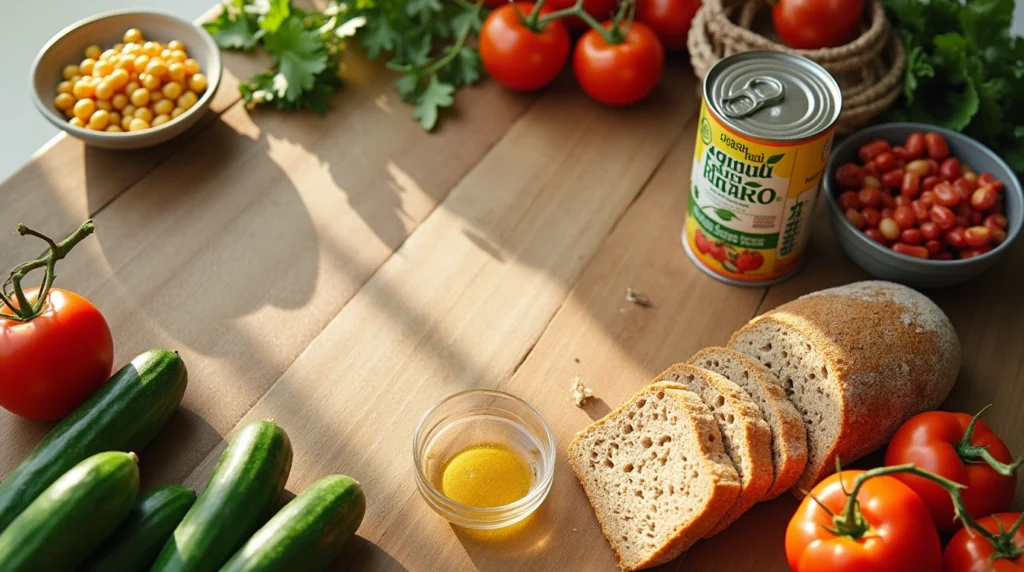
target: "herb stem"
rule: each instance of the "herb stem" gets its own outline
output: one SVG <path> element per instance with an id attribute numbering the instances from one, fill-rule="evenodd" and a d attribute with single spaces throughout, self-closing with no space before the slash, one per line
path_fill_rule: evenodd
<path id="1" fill-rule="evenodd" d="M 423 77 L 432 75 L 450 63 L 461 51 L 464 47 L 472 28 L 472 24 L 476 17 L 480 12 L 483 6 L 483 0 L 477 2 L 473 9 L 473 17 L 467 19 L 454 45 L 447 49 L 445 55 L 420 71 L 418 76 Z"/>

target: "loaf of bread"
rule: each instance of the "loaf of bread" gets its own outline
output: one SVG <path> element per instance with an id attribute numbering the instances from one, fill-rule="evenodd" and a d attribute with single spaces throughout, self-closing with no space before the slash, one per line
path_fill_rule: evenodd
<path id="1" fill-rule="evenodd" d="M 779 378 L 787 395 L 800 413 L 807 428 L 808 459 L 806 468 L 793 489 L 798 497 L 834 470 L 837 457 L 845 465 L 883 446 L 902 422 L 916 413 L 938 407 L 950 391 L 959 371 L 961 356 L 960 344 L 950 321 L 936 305 L 920 293 L 900 285 L 877 281 L 867 281 L 811 293 L 754 319 L 732 336 L 728 346 L 757 360 Z"/>
<path id="2" fill-rule="evenodd" d="M 766 368 L 748 356 L 724 347 L 710 347 L 702 350 L 692 357 L 688 363 L 722 375 L 743 389 L 757 405 L 771 431 L 772 460 L 774 468 L 773 483 L 764 496 L 764 501 L 776 497 L 790 489 L 805 469 L 807 458 L 806 429 L 800 414 L 789 400 L 777 377 Z"/>
<path id="3" fill-rule="evenodd" d="M 771 451 L 771 432 L 759 409 L 748 394 L 738 386 L 719 374 L 686 364 L 675 364 L 655 379 L 653 383 L 666 382 L 680 384 L 700 397 L 710 410 L 718 426 L 724 448 L 740 477 L 740 492 L 734 503 L 707 535 L 711 536 L 722 531 L 758 502 L 763 500 L 773 481 L 774 472 Z"/>
<path id="4" fill-rule="evenodd" d="M 740 487 L 740 480 L 722 445 L 722 439 L 711 411 L 699 397 L 677 384 L 658 383 L 646 387 L 617 409 L 579 433 L 569 445 L 568 458 L 593 507 L 602 530 L 618 557 L 622 568 L 629 571 L 647 568 L 672 560 L 710 531 L 736 500 Z"/>

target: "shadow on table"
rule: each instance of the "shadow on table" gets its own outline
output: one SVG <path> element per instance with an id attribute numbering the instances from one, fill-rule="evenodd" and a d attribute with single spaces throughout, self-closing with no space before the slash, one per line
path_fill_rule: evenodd
<path id="1" fill-rule="evenodd" d="M 451 525 L 449 526 L 478 570 L 529 570 L 533 558 L 540 552 L 548 550 L 570 550 L 574 548 L 569 544 L 559 543 L 560 547 L 552 547 L 556 543 L 554 527 L 548 503 L 544 503 L 532 514 L 522 521 L 506 528 L 495 530 L 474 530 Z M 572 558 L 566 558 L 562 562 L 571 562 Z"/>
<path id="2" fill-rule="evenodd" d="M 369 570 L 393 572 L 407 572 L 408 569 L 381 548 L 361 536 L 356 535 L 348 542 L 343 551 L 327 570 L 334 572 L 357 572 L 361 570 Z"/>

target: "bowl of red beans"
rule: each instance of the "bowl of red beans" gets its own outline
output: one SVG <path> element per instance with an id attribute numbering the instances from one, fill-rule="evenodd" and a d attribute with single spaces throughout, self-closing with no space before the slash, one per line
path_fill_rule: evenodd
<path id="1" fill-rule="evenodd" d="M 1004 254 L 1020 232 L 1024 215 L 1024 193 L 1019 180 L 1001 157 L 968 136 L 943 128 L 919 123 L 891 123 L 866 128 L 851 135 L 834 148 L 827 167 L 825 185 L 828 217 L 842 249 L 854 262 L 877 277 L 918 287 L 936 287 L 960 283 L 982 272 Z"/>

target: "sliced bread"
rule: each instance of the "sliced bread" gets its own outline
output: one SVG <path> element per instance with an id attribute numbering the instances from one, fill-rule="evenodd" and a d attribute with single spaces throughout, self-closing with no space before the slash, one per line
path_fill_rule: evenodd
<path id="1" fill-rule="evenodd" d="M 710 347 L 702 350 L 692 357 L 688 363 L 722 375 L 740 387 L 752 398 L 770 427 L 774 476 L 772 485 L 765 494 L 765 500 L 776 497 L 791 488 L 804 470 L 807 459 L 806 429 L 800 414 L 787 397 L 778 378 L 765 367 L 746 355 L 724 347 Z"/>
<path id="2" fill-rule="evenodd" d="M 637 570 L 651 567 L 674 559 L 708 532 L 736 499 L 740 486 L 739 478 L 723 448 L 721 435 L 709 409 L 698 396 L 675 384 L 654 384 L 641 390 L 623 405 L 578 434 L 568 446 L 568 458 L 593 507 L 602 530 L 625 570 Z"/>
<path id="3" fill-rule="evenodd" d="M 655 379 L 654 383 L 665 382 L 677 383 L 697 394 L 710 409 L 720 430 L 725 451 L 735 466 L 740 479 L 740 492 L 735 502 L 706 536 L 711 536 L 723 530 L 756 503 L 763 500 L 772 483 L 774 475 L 771 447 L 771 431 L 753 400 L 738 386 L 719 374 L 685 364 L 678 364 L 671 367 Z"/>
<path id="4" fill-rule="evenodd" d="M 867 281 L 811 293 L 754 319 L 732 336 L 728 346 L 759 361 L 781 379 L 783 388 L 804 419 L 808 432 L 808 463 L 793 490 L 798 497 L 834 470 L 836 457 L 847 464 L 886 444 L 901 423 L 916 413 L 937 407 L 945 399 L 957 377 L 961 356 L 960 344 L 949 320 L 933 302 L 914 290 L 889 282 Z"/>

